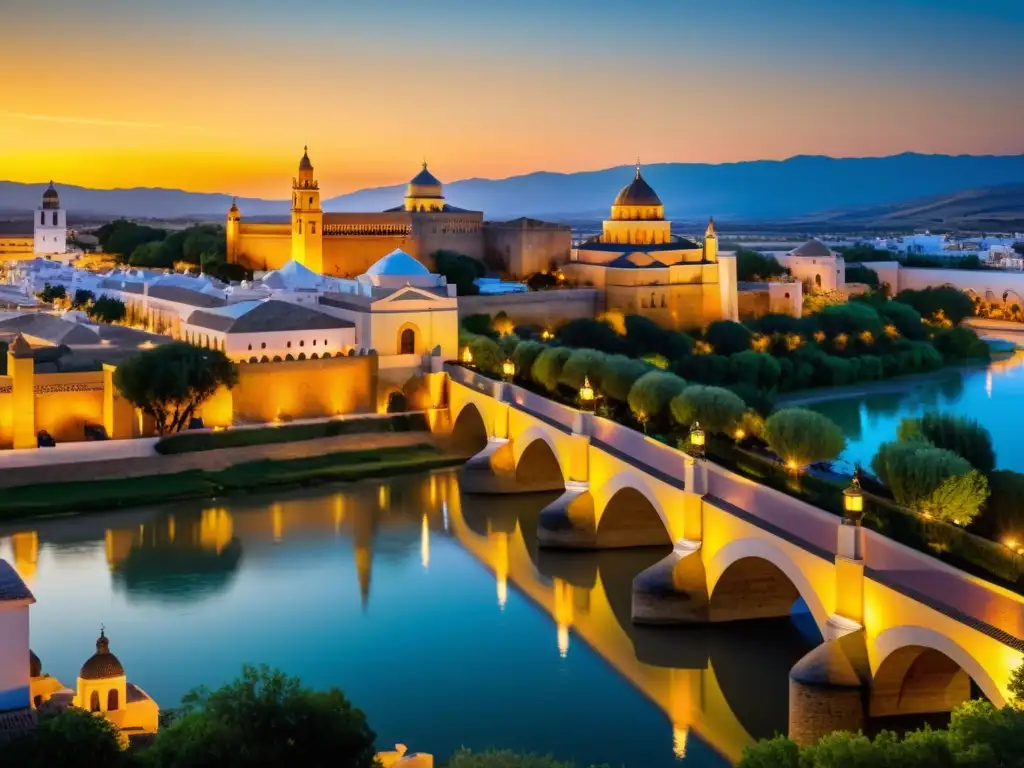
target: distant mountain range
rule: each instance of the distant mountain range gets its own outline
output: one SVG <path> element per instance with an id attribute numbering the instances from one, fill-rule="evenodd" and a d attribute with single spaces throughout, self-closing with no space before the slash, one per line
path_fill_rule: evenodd
<path id="1" fill-rule="evenodd" d="M 667 163 L 644 166 L 643 174 L 665 202 L 667 216 L 676 220 L 699 222 L 712 215 L 722 222 L 771 222 L 809 220 L 862 226 L 876 220 L 896 224 L 903 221 L 940 220 L 958 210 L 971 221 L 1002 221 L 1021 213 L 1021 189 L 1024 184 L 1024 156 L 950 156 L 907 153 L 888 157 L 841 159 L 803 155 L 780 161 L 757 161 L 720 164 Z M 452 205 L 484 211 L 489 220 L 524 215 L 565 220 L 604 218 L 618 190 L 633 178 L 633 167 L 622 167 L 566 174 L 540 172 L 496 180 L 472 178 L 445 184 L 446 198 Z M 154 188 L 96 190 L 56 182 L 68 213 L 81 217 L 180 218 L 222 219 L 231 203 L 231 196 Z M 404 184 L 363 190 L 324 200 L 326 211 L 380 211 L 402 203 Z M 0 181 L 0 210 L 9 218 L 35 209 L 46 185 Z M 287 200 L 237 199 L 245 218 L 285 217 L 289 213 Z"/>

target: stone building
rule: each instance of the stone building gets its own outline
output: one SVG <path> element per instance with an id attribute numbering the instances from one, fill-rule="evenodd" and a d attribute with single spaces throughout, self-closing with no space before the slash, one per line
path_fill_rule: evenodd
<path id="1" fill-rule="evenodd" d="M 568 225 L 551 223 L 525 217 L 521 217 L 510 221 L 500 222 L 486 222 L 484 226 L 484 261 L 490 267 L 515 279 L 521 279 L 563 264 L 569 260 L 572 244 L 572 230 Z"/>
<path id="2" fill-rule="evenodd" d="M 605 309 L 647 316 L 667 329 L 691 329 L 719 319 L 737 319 L 738 308 L 735 254 L 720 253 L 713 221 L 709 222 L 702 244 L 672 234 L 670 221 L 665 219 L 663 202 L 643 177 L 638 163 L 634 179 L 619 192 L 611 208 L 611 217 L 604 222 L 601 234 L 579 245 L 562 271 L 569 278 L 593 285 L 603 292 Z"/>

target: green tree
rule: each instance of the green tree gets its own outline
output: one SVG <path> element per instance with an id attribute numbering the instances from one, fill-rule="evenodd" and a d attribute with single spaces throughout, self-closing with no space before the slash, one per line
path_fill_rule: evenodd
<path id="1" fill-rule="evenodd" d="M 541 756 L 529 754 L 521 754 L 506 750 L 475 753 L 465 749 L 460 749 L 450 760 L 447 764 L 447 768 L 574 768 L 574 763 L 560 761 L 550 756 Z"/>
<path id="2" fill-rule="evenodd" d="M 920 313 L 923 318 L 933 319 L 939 316 L 943 316 L 955 325 L 959 324 L 962 320 L 973 315 L 974 307 L 971 298 L 964 292 L 951 286 L 938 286 L 917 290 L 904 290 L 899 292 L 895 298 L 900 302 L 910 305 Z"/>
<path id="3" fill-rule="evenodd" d="M 635 381 L 628 395 L 628 404 L 635 417 L 644 427 L 645 431 L 649 422 L 660 420 L 668 411 L 671 400 L 685 388 L 687 382 L 673 374 L 656 370 L 645 374 Z"/>
<path id="4" fill-rule="evenodd" d="M 147 268 L 167 269 L 173 267 L 173 261 L 169 258 L 162 241 L 152 241 L 139 244 L 128 258 L 128 264 L 134 267 Z"/>
<path id="5" fill-rule="evenodd" d="M 556 337 L 560 343 L 573 348 L 589 348 L 612 354 L 619 353 L 625 351 L 625 342 L 624 337 L 620 336 L 611 325 L 604 321 L 587 318 L 577 318 L 562 325 L 556 332 Z"/>
<path id="6" fill-rule="evenodd" d="M 195 264 L 202 264 L 204 255 L 210 257 L 216 261 L 224 261 L 226 257 L 226 237 L 223 227 L 219 225 L 204 224 L 194 226 L 185 230 L 181 256 L 185 261 Z"/>
<path id="7" fill-rule="evenodd" d="M 988 495 L 988 482 L 984 475 L 973 469 L 967 460 L 948 450 L 938 448 L 924 440 L 906 440 L 883 443 L 872 460 L 872 470 L 890 490 L 897 502 L 917 512 L 960 525 L 967 525 L 977 516 Z"/>
<path id="8" fill-rule="evenodd" d="M 845 280 L 848 283 L 861 283 L 877 289 L 880 285 L 879 277 L 876 271 L 868 267 L 857 264 L 851 264 L 846 267 Z"/>
<path id="9" fill-rule="evenodd" d="M 884 327 L 878 312 L 871 306 L 862 302 L 849 302 L 841 304 L 826 307 L 818 314 L 817 319 L 819 326 L 828 336 L 833 337 L 839 334 L 845 334 L 849 336 L 856 336 L 866 331 L 876 339 L 882 335 Z"/>
<path id="10" fill-rule="evenodd" d="M 486 336 L 497 340 L 498 334 L 492 326 L 492 320 L 490 315 L 485 313 L 479 313 L 464 317 L 460 323 L 462 327 L 466 332 L 477 335 Z"/>
<path id="11" fill-rule="evenodd" d="M 966 416 L 960 416 L 949 413 L 930 412 L 916 418 L 909 417 L 903 419 L 898 426 L 897 439 L 903 441 L 922 439 L 939 448 L 949 450 L 967 460 L 976 469 L 986 474 L 995 469 L 996 458 L 990 432 L 976 420 Z"/>
<path id="12" fill-rule="evenodd" d="M 934 333 L 934 338 L 933 342 L 936 350 L 949 362 L 954 362 L 964 360 L 988 360 L 991 354 L 989 346 L 979 338 L 974 330 L 965 326 L 957 326 L 950 328 L 937 329 Z"/>
<path id="13" fill-rule="evenodd" d="M 589 378 L 592 387 L 598 392 L 602 392 L 604 370 L 607 363 L 608 356 L 604 353 L 593 349 L 577 349 L 572 352 L 562 368 L 559 378 L 560 383 L 577 392 L 583 385 L 585 378 Z"/>
<path id="14" fill-rule="evenodd" d="M 451 251 L 441 250 L 434 254 L 436 272 L 446 277 L 448 283 L 456 285 L 458 295 L 474 295 L 480 292 L 474 281 L 485 275 L 485 269 L 482 263 L 468 256 Z"/>
<path id="15" fill-rule="evenodd" d="M 741 281 L 760 282 L 767 282 L 773 279 L 788 274 L 789 270 L 781 265 L 773 256 L 767 256 L 753 250 L 740 248 L 736 253 L 736 259 L 737 279 Z"/>
<path id="16" fill-rule="evenodd" d="M 733 433 L 742 423 L 746 409 L 744 401 L 734 393 L 726 389 L 712 386 L 690 385 L 672 399 L 670 406 L 674 419 L 682 425 L 687 426 L 699 421 L 703 428 L 712 433 Z"/>
<path id="17" fill-rule="evenodd" d="M 990 494 L 980 518 L 974 522 L 979 533 L 996 540 L 1006 536 L 1017 538 L 1024 532 L 1024 474 L 1006 470 L 995 470 L 988 475 Z"/>
<path id="18" fill-rule="evenodd" d="M 516 367 L 516 375 L 524 379 L 532 379 L 532 368 L 537 358 L 546 347 L 538 341 L 526 340 L 528 341 L 522 341 L 517 345 L 513 354 L 512 359 Z"/>
<path id="19" fill-rule="evenodd" d="M 128 766 L 129 762 L 118 730 L 108 719 L 96 716 L 78 707 L 40 714 L 37 727 L 6 743 L 0 742 L 0 765 L 17 766 L 21 768 L 92 768 L 96 766 Z"/>
<path id="20" fill-rule="evenodd" d="M 816 412 L 801 408 L 788 408 L 776 412 L 765 421 L 764 438 L 772 450 L 787 464 L 800 467 L 819 462 L 835 459 L 845 448 L 845 438 L 840 428 L 826 417 Z"/>
<path id="21" fill-rule="evenodd" d="M 219 350 L 206 349 L 180 342 L 172 342 L 137 354 L 120 363 L 114 374 L 114 384 L 125 399 L 155 419 L 158 434 L 177 432 L 189 424 L 198 407 L 221 387 L 232 388 L 238 381 L 237 367 Z"/>
<path id="22" fill-rule="evenodd" d="M 740 323 L 727 320 L 711 322 L 704 334 L 704 339 L 712 348 L 715 353 L 719 355 L 728 356 L 749 349 L 751 345 L 751 331 Z"/>
<path id="23" fill-rule="evenodd" d="M 473 364 L 482 372 L 493 375 L 500 375 L 506 356 L 504 352 L 497 342 L 490 338 L 471 334 L 467 336 L 465 342 L 473 355 Z"/>
<path id="24" fill-rule="evenodd" d="M 565 347 L 547 347 L 539 355 L 533 363 L 531 374 L 533 380 L 545 387 L 550 392 L 556 392 L 563 368 L 573 351 Z"/>
<path id="25" fill-rule="evenodd" d="M 624 319 L 626 347 L 631 355 L 641 357 L 648 354 L 659 354 L 671 361 L 676 361 L 690 354 L 694 343 L 693 338 L 684 333 L 666 330 L 649 318 L 641 315 L 627 315 Z"/>
<path id="26" fill-rule="evenodd" d="M 127 315 L 127 309 L 125 304 L 121 300 L 105 296 L 102 296 L 87 308 L 87 315 L 92 319 L 98 322 L 115 323 L 123 321 Z"/>
<path id="27" fill-rule="evenodd" d="M 42 290 L 37 294 L 39 299 L 44 302 L 49 303 L 66 298 L 67 294 L 65 286 L 60 285 L 52 286 L 47 283 Z"/>
<path id="28" fill-rule="evenodd" d="M 304 766 L 330 768 L 371 768 L 376 764 L 373 733 L 363 712 L 352 705 L 336 687 L 324 692 L 303 688 L 299 679 L 268 668 L 244 665 L 240 678 L 212 692 L 204 688 L 195 689 L 184 697 L 182 712 L 170 725 L 159 732 L 154 744 L 145 755 L 146 762 L 155 768 L 206 768 L 219 765 L 241 768 L 275 768 L 279 766 Z"/>
<path id="29" fill-rule="evenodd" d="M 649 367 L 641 361 L 621 355 L 611 355 L 606 360 L 601 389 L 603 395 L 619 403 L 627 403 L 630 391 L 635 382 L 649 371 Z"/>
<path id="30" fill-rule="evenodd" d="M 116 256 L 123 262 L 134 252 L 139 245 L 150 242 L 163 240 L 167 234 L 165 230 L 159 229 L 137 224 L 124 219 L 120 219 L 102 226 L 97 230 L 96 235 L 104 252 Z"/>
<path id="31" fill-rule="evenodd" d="M 732 376 L 732 381 L 739 383 L 745 383 L 757 388 L 771 390 L 778 386 L 781 374 L 781 367 L 778 361 L 770 354 L 748 350 L 734 354 L 730 358 L 730 369 Z"/>

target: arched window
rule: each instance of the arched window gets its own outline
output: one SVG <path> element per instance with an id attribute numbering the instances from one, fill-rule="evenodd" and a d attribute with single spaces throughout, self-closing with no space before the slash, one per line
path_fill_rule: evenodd
<path id="1" fill-rule="evenodd" d="M 57 227 L 58 223 L 58 214 L 55 210 L 52 214 L 52 225 Z"/>
<path id="2" fill-rule="evenodd" d="M 408 328 L 403 330 L 400 337 L 400 354 L 415 354 L 415 330 Z"/>
<path id="3" fill-rule="evenodd" d="M 261 344 L 261 349 L 265 349 L 266 348 L 266 344 L 267 343 L 263 342 Z"/>
<path id="4" fill-rule="evenodd" d="M 292 344 L 291 340 L 286 343 L 286 347 L 289 348 L 291 348 Z"/>
<path id="5" fill-rule="evenodd" d="M 249 344 L 247 349 L 250 351 L 252 350 L 252 344 Z"/>
<path id="6" fill-rule="evenodd" d="M 820 288 L 822 284 L 821 275 L 816 273 L 815 277 L 815 281 L 816 287 Z"/>
<path id="7" fill-rule="evenodd" d="M 309 205 L 312 206 L 313 202 L 313 198 L 311 195 L 308 200 Z"/>
<path id="8" fill-rule="evenodd" d="M 315 346 L 317 345 L 317 340 L 315 339 L 314 338 L 312 343 L 314 347 Z"/>
<path id="9" fill-rule="evenodd" d="M 299 345 L 300 347 L 304 347 L 304 340 L 300 340 Z"/>
<path id="10" fill-rule="evenodd" d="M 305 353 L 299 353 L 297 360 L 305 360 L 306 358 Z"/>
<path id="11" fill-rule="evenodd" d="M 298 222 L 298 234 L 302 235 L 302 221 L 301 218 Z"/>
<path id="12" fill-rule="evenodd" d="M 311 221 L 310 224 L 310 234 L 316 235 L 316 225 L 315 221 Z"/>
<path id="13" fill-rule="evenodd" d="M 40 224 L 41 226 L 45 226 L 45 212 L 41 210 L 40 215 Z"/>
<path id="14" fill-rule="evenodd" d="M 118 689 L 110 689 L 108 693 L 107 702 L 107 711 L 117 711 L 119 704 Z"/>
<path id="15" fill-rule="evenodd" d="M 98 691 L 92 691 L 90 698 L 90 712 L 100 712 L 100 700 Z"/>

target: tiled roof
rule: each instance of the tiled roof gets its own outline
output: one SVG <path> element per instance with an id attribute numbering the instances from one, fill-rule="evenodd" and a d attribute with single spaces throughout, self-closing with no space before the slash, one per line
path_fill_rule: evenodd
<path id="1" fill-rule="evenodd" d="M 228 333 L 251 333 L 329 329 L 354 328 L 354 323 L 299 305 L 281 301 L 270 300 L 257 303 L 248 311 L 238 316 L 231 312 L 222 312 L 198 310 L 190 315 L 187 322 L 191 325 Z"/>
<path id="2" fill-rule="evenodd" d="M 13 567 L 5 560 L 0 559 L 0 602 L 28 600 L 34 602 L 35 598 Z"/>

